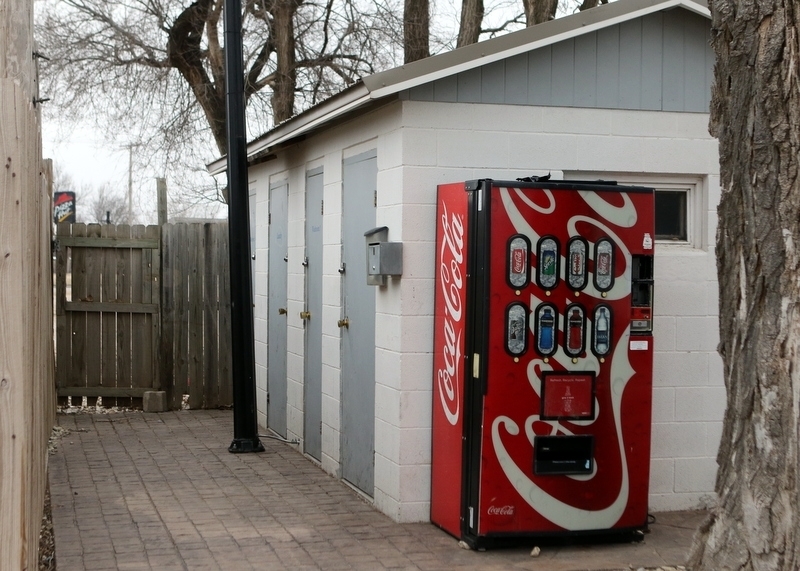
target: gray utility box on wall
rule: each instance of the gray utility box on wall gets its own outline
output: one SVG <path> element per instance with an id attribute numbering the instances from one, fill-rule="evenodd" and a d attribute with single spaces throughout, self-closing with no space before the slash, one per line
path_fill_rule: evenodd
<path id="1" fill-rule="evenodd" d="M 402 275 L 403 266 L 402 261 L 402 243 L 388 242 L 388 227 L 383 226 L 373 229 L 365 233 L 367 252 L 367 285 L 386 286 L 386 276 L 398 276 Z"/>

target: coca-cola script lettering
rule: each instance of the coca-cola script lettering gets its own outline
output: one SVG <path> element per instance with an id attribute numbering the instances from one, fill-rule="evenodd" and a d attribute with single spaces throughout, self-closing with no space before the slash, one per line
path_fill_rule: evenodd
<path id="1" fill-rule="evenodd" d="M 459 419 L 460 407 L 458 386 L 460 374 L 461 352 L 461 345 L 463 334 L 463 275 L 461 269 L 464 251 L 464 227 L 462 218 L 456 215 L 450 216 L 444 206 L 441 218 L 441 236 L 439 277 L 441 289 L 444 298 L 445 314 L 443 322 L 443 346 L 439 349 L 444 357 L 444 367 L 437 370 L 437 379 L 441 403 L 449 423 L 455 425 Z"/>
<path id="2" fill-rule="evenodd" d="M 488 508 L 487 513 L 488 515 L 497 516 L 513 516 L 516 508 L 512 505 L 498 506 L 493 505 Z"/>

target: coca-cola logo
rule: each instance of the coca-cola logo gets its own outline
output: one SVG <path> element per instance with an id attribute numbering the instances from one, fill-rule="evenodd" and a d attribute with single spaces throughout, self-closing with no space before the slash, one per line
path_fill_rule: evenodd
<path id="1" fill-rule="evenodd" d="M 515 274 L 522 274 L 525 270 L 525 255 L 526 251 L 521 248 L 516 248 L 512 250 L 512 272 Z"/>
<path id="2" fill-rule="evenodd" d="M 600 253 L 597 258 L 597 262 L 596 273 L 603 276 L 610 275 L 610 262 L 611 256 L 607 253 Z"/>
<path id="3" fill-rule="evenodd" d="M 496 506 L 492 505 L 487 510 L 487 514 L 494 516 L 513 516 L 515 512 L 515 506 L 511 505 L 500 506 Z"/>
<path id="4" fill-rule="evenodd" d="M 582 256 L 579 252 L 575 252 L 570 254 L 571 262 L 572 274 L 579 275 L 583 273 L 583 260 Z"/>
<path id="5" fill-rule="evenodd" d="M 463 299 L 464 277 L 461 270 L 464 258 L 464 229 L 463 218 L 455 214 L 450 216 L 444 204 L 440 230 L 441 239 L 439 277 L 441 291 L 443 295 L 445 312 L 443 323 L 442 347 L 438 349 L 443 356 L 443 366 L 437 370 L 437 380 L 442 407 L 449 423 L 454 426 L 460 417 L 460 392 L 458 388 L 461 360 L 461 341 L 463 334 Z"/>

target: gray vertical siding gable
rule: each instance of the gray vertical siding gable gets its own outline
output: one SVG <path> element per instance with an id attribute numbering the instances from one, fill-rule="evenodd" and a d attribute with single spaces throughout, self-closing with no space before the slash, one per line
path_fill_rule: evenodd
<path id="1" fill-rule="evenodd" d="M 417 87 L 402 93 L 401 98 L 422 101 L 485 103 L 690 112 L 708 112 L 713 64 L 713 54 L 710 47 L 710 21 L 682 8 L 653 14 L 601 30 L 586 34 Z"/>

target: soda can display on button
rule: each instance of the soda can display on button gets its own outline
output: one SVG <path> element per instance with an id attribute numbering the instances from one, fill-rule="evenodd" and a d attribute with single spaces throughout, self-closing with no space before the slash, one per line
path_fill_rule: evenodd
<path id="1" fill-rule="evenodd" d="M 610 290 L 614 284 L 614 247 L 612 241 L 604 237 L 595 244 L 595 254 L 594 283 L 597 290 L 603 292 Z"/>
<path id="2" fill-rule="evenodd" d="M 537 248 L 537 282 L 540 287 L 544 289 L 552 289 L 557 285 L 559 276 L 558 268 L 559 260 L 558 243 L 554 237 L 550 236 L 545 236 L 540 239 Z"/>
<path id="3" fill-rule="evenodd" d="M 578 291 L 585 288 L 587 280 L 587 258 L 588 244 L 584 239 L 577 237 L 571 239 L 568 244 L 568 273 L 567 280 L 571 288 Z"/>
<path id="4" fill-rule="evenodd" d="M 516 235 L 509 238 L 507 255 L 508 265 L 508 271 L 507 275 L 509 285 L 516 288 L 521 288 L 527 286 L 529 282 L 529 265 L 530 243 L 527 238 L 521 235 Z"/>

